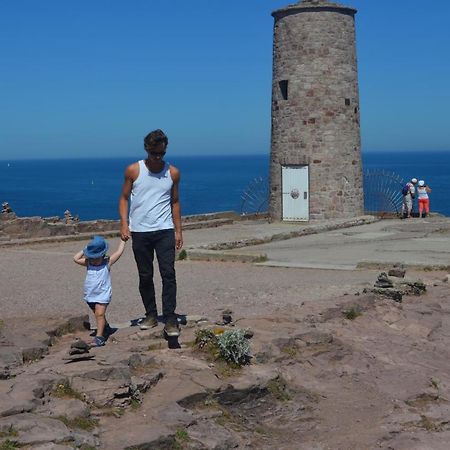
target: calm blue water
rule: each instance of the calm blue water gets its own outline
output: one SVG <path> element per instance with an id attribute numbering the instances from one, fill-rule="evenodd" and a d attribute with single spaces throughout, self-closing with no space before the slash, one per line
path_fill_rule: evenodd
<path id="1" fill-rule="evenodd" d="M 32 161 L 0 161 L 0 202 L 8 201 L 18 216 L 62 216 L 66 209 L 79 216 L 81 220 L 89 220 L 98 218 L 118 219 L 117 203 L 120 192 L 125 167 L 139 158 L 119 159 L 36 160 Z M 181 170 L 182 178 L 180 189 L 183 215 L 230 210 L 241 211 L 241 194 L 255 178 L 262 176 L 267 179 L 269 159 L 268 154 L 256 156 L 220 156 L 172 157 L 167 159 Z M 414 176 L 425 181 L 433 190 L 431 197 L 431 209 L 450 216 L 450 205 L 447 194 L 450 190 L 450 152 L 425 153 L 368 153 L 363 155 L 364 168 L 381 169 L 397 173 L 406 179 Z"/>
<path id="2" fill-rule="evenodd" d="M 15 212 L 20 216 L 63 216 L 64 211 L 68 209 L 82 220 L 90 220 L 98 218 L 111 219 L 118 219 L 118 201 L 123 181 L 123 175 L 126 167 L 139 158 L 104 159 L 45 160 L 25 161 L 0 161 L 0 202 L 8 201 Z M 268 169 L 268 156 L 257 156 L 223 156 L 171 157 L 168 161 L 180 169 L 181 174 L 180 195 L 183 215 L 232 210 L 241 211 L 241 194 L 254 178 L 262 175 L 267 179 Z"/>

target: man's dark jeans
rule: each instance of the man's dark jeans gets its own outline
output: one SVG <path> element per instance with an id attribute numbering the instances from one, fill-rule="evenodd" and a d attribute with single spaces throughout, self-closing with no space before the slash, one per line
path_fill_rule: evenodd
<path id="1" fill-rule="evenodd" d="M 139 274 L 139 289 L 146 312 L 146 316 L 157 316 L 157 310 L 153 278 L 153 268 L 154 252 L 156 252 L 160 273 L 162 280 L 162 297 L 163 315 L 165 319 L 173 319 L 175 315 L 176 303 L 176 293 L 175 258 L 175 235 L 173 229 L 168 229 L 151 232 L 132 232 L 132 247 Z"/>

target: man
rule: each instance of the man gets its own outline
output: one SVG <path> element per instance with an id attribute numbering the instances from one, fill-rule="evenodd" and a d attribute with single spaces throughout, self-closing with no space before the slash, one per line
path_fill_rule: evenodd
<path id="1" fill-rule="evenodd" d="M 156 252 L 162 283 L 162 305 L 165 324 L 164 331 L 169 336 L 179 336 L 179 330 L 176 312 L 175 249 L 181 249 L 183 245 L 179 193 L 180 174 L 178 169 L 163 160 L 169 142 L 164 132 L 158 129 L 149 133 L 144 140 L 144 147 L 147 153 L 147 158 L 132 164 L 125 170 L 125 178 L 119 202 L 119 209 L 121 224 L 121 237 L 124 241 L 132 237 L 132 247 L 139 274 L 139 290 L 145 309 L 146 316 L 140 324 L 141 330 L 157 326 L 157 311 L 153 278 L 153 266 L 154 252 Z M 128 222 L 129 199 L 131 198 Z"/>
<path id="2" fill-rule="evenodd" d="M 410 218 L 412 210 L 413 204 L 413 200 L 415 196 L 415 186 L 418 180 L 416 178 L 412 178 L 410 182 L 406 183 L 406 184 L 403 188 L 402 192 L 403 196 L 402 213 L 402 218 Z"/>

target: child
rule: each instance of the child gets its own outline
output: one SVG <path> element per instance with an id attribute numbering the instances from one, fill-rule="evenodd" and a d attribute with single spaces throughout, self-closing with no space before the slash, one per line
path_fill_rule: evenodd
<path id="1" fill-rule="evenodd" d="M 106 256 L 109 246 L 103 237 L 99 236 L 94 236 L 87 246 L 81 251 L 74 255 L 73 259 L 75 263 L 87 267 L 87 272 L 84 287 L 84 298 L 88 305 L 95 315 L 97 326 L 96 335 L 91 345 L 93 347 L 99 347 L 105 345 L 106 338 L 111 332 L 111 328 L 107 322 L 105 315 L 107 307 L 111 300 L 112 288 L 111 283 L 110 268 L 121 256 L 125 247 L 125 241 L 121 240 L 118 249 L 110 257 Z"/>

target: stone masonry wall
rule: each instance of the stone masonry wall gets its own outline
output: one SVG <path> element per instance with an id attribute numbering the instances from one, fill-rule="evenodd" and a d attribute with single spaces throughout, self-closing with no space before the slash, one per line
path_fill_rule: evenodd
<path id="1" fill-rule="evenodd" d="M 272 128 L 269 215 L 276 220 L 282 220 L 281 165 L 309 165 L 309 210 L 311 219 L 345 218 L 360 215 L 363 211 L 363 195 L 360 145 L 359 100 L 355 43 L 354 10 L 320 0 L 306 1 L 274 12 L 275 17 L 273 59 Z M 279 84 L 287 80 L 287 99 Z"/>

